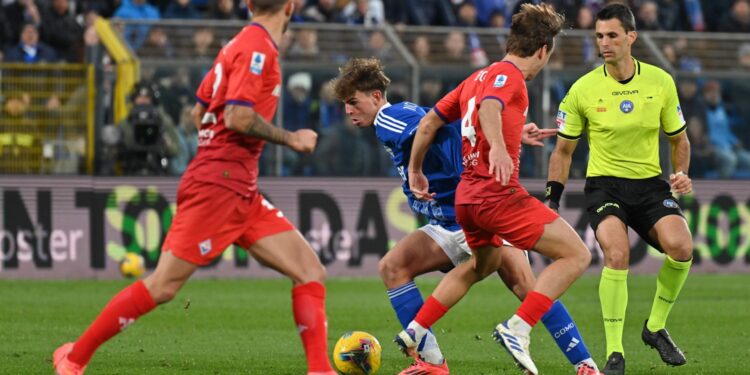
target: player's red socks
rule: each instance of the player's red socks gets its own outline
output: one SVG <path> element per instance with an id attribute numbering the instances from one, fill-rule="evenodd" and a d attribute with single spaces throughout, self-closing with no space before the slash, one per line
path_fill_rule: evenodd
<path id="1" fill-rule="evenodd" d="M 327 326 L 325 308 L 325 286 L 319 282 L 310 282 L 296 286 L 292 290 L 292 301 L 294 318 L 303 343 L 307 359 L 309 372 L 320 372 L 333 371 L 328 357 L 327 344 Z"/>
<path id="2" fill-rule="evenodd" d="M 424 304 L 417 314 L 414 320 L 425 329 L 430 329 L 449 309 L 431 295 L 425 302 Z"/>
<path id="3" fill-rule="evenodd" d="M 122 290 L 111 299 L 93 322 L 75 343 L 67 358 L 74 363 L 81 365 L 88 364 L 96 349 L 103 343 L 131 324 L 139 317 L 151 311 L 156 305 L 151 295 L 143 283 L 139 280 Z"/>
<path id="4" fill-rule="evenodd" d="M 518 309 L 516 314 L 532 327 L 541 319 L 541 317 L 549 311 L 553 303 L 551 299 L 544 295 L 535 291 L 530 291 Z"/>

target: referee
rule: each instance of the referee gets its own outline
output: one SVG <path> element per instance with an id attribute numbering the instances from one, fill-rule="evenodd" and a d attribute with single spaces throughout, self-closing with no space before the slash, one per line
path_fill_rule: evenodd
<path id="1" fill-rule="evenodd" d="M 693 249 L 692 238 L 679 206 L 671 192 L 690 193 L 692 185 L 688 173 L 690 148 L 674 82 L 670 75 L 659 68 L 639 61 L 631 56 L 631 47 L 637 38 L 634 16 L 627 6 L 615 3 L 605 7 L 596 15 L 596 41 L 605 63 L 578 79 L 562 101 L 557 116 L 558 142 L 550 158 L 546 196 L 552 208 L 558 208 L 578 139 L 586 132 L 590 148 L 585 189 L 586 204 L 592 228 L 604 253 L 605 265 L 601 276 L 599 292 L 605 330 L 607 361 L 604 374 L 625 374 L 625 360 L 622 338 L 628 298 L 627 281 L 630 251 L 627 227 L 633 228 L 646 242 L 667 255 L 658 275 L 655 295 L 650 315 L 643 325 L 642 340 L 658 352 L 663 362 L 675 366 L 684 365 L 686 360 L 682 352 L 671 339 L 665 328 L 667 317 L 688 275 L 691 266 Z M 668 183 L 660 178 L 659 149 L 659 129 L 669 137 L 673 170 Z"/>

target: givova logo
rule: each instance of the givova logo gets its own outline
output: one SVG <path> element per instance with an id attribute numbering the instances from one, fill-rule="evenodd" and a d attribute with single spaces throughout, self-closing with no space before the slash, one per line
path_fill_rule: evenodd
<path id="1" fill-rule="evenodd" d="M 604 210 L 610 207 L 616 208 L 620 208 L 619 204 L 617 203 L 612 202 L 608 202 L 597 208 L 596 212 L 599 213 L 600 213 Z"/>

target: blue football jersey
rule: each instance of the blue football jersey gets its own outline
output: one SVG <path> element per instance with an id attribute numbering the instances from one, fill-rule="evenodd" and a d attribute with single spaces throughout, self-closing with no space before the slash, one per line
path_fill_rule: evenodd
<path id="1" fill-rule="evenodd" d="M 376 136 L 392 159 L 398 172 L 402 179 L 402 188 L 412 210 L 427 217 L 431 224 L 437 224 L 451 230 L 457 230 L 461 227 L 456 223 L 454 203 L 456 190 L 462 171 L 460 121 L 445 125 L 437 133 L 435 139 L 429 148 L 423 163 L 423 172 L 429 181 L 430 191 L 435 193 L 434 200 L 428 202 L 415 199 L 409 188 L 407 167 L 409 162 L 412 143 L 420 121 L 430 109 L 408 102 L 403 102 L 396 104 L 387 104 L 381 108 L 376 117 L 374 123 Z"/>

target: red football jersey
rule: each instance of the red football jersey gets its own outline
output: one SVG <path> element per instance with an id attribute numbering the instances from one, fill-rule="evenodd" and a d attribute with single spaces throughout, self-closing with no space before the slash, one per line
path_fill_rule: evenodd
<path id="1" fill-rule="evenodd" d="M 245 135 L 226 128 L 224 124 L 224 109 L 226 105 L 236 105 L 249 106 L 270 123 L 274 117 L 281 88 L 281 76 L 279 64 L 278 49 L 267 30 L 260 24 L 252 23 L 241 30 L 219 53 L 212 68 L 206 75 L 196 93 L 196 98 L 206 109 L 198 139 L 198 152 L 185 173 L 184 177 L 225 186 L 243 195 L 249 195 L 257 190 L 258 163 L 264 144 L 263 139 Z"/>
<path id="2" fill-rule="evenodd" d="M 461 119 L 463 171 L 456 195 L 456 204 L 467 204 L 478 203 L 486 199 L 499 197 L 523 190 L 518 177 L 522 130 L 525 123 L 528 109 L 528 94 L 523 74 L 514 64 L 502 60 L 475 72 L 437 103 L 434 110 L 445 122 L 452 122 Z M 514 171 L 507 185 L 501 185 L 489 171 L 488 155 L 490 148 L 479 123 L 478 114 L 479 104 L 485 100 L 499 100 L 502 104 L 502 132 L 506 148 L 515 166 Z"/>

